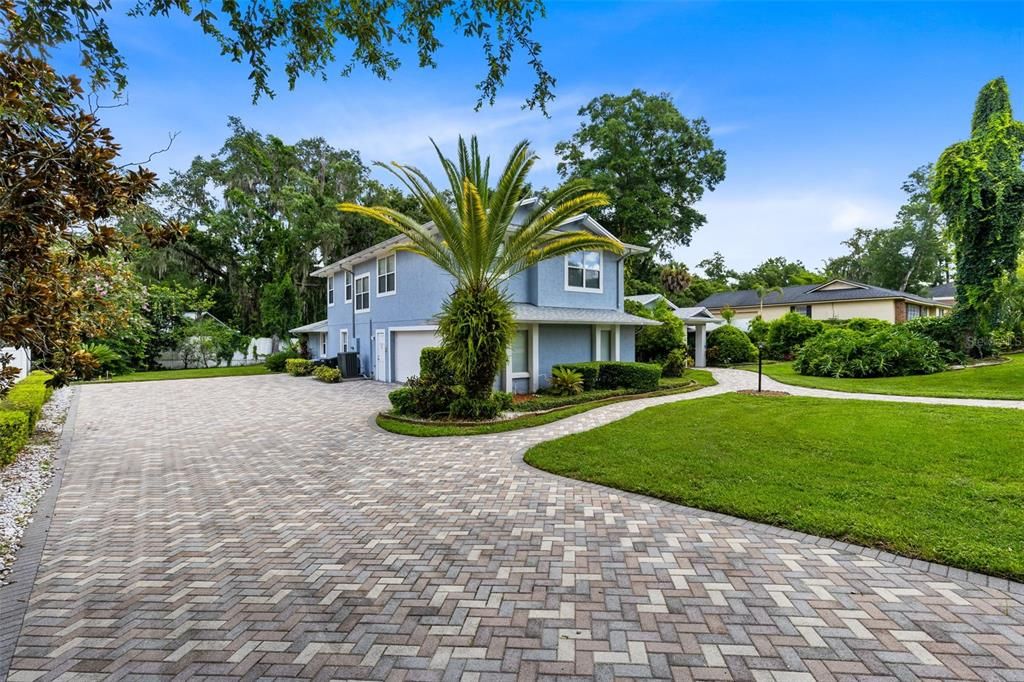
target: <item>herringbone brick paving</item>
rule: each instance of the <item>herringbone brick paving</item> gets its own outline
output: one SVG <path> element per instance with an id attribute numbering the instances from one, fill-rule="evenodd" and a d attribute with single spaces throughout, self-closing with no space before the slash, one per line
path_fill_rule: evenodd
<path id="1" fill-rule="evenodd" d="M 482 679 L 569 677 L 787 680 L 878 679 L 1024 680 L 1024 607 L 1011 593 L 715 519 L 709 515 L 535 472 L 521 463 L 521 451 L 530 444 L 673 398 L 618 404 L 529 431 L 470 438 L 410 439 L 376 431 L 369 417 L 386 403 L 387 387 L 367 381 L 332 385 L 282 376 L 84 386 L 72 448 L 10 675 L 10 680 L 147 678 Z"/>

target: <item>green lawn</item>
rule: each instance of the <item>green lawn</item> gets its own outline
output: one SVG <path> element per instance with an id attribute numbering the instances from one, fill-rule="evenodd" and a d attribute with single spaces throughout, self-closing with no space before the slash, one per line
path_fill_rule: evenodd
<path id="1" fill-rule="evenodd" d="M 688 392 L 717 384 L 709 371 L 692 369 L 687 371 L 682 379 L 662 379 L 660 389 L 656 392 L 639 395 L 631 394 L 609 396 L 601 401 L 569 405 L 539 414 L 529 414 L 501 421 L 469 425 L 461 425 L 440 423 L 432 424 L 403 421 L 384 414 L 377 415 L 376 423 L 385 430 L 403 435 L 428 437 L 475 435 L 504 432 L 539 426 L 556 421 L 612 403 L 654 396 Z"/>
<path id="2" fill-rule="evenodd" d="M 526 462 L 548 471 L 719 512 L 1017 580 L 1024 579 L 1024 461 L 1020 445 L 1024 440 L 1024 413 L 1010 409 L 957 407 L 789 397 L 774 398 L 729 394 L 653 407 L 598 429 L 538 445 L 527 453 Z"/>
<path id="3" fill-rule="evenodd" d="M 262 364 L 227 367 L 146 371 L 136 372 L 112 377 L 108 379 L 98 380 L 88 383 L 110 383 L 205 378 L 218 377 L 260 375 L 269 373 L 266 367 Z"/>
<path id="4" fill-rule="evenodd" d="M 1024 353 L 1010 356 L 1010 361 L 1002 364 L 942 372 L 935 374 L 898 377 L 855 379 L 807 376 L 796 373 L 790 362 L 764 365 L 763 371 L 766 375 L 786 384 L 848 392 L 861 392 L 885 394 L 941 397 L 1024 400 Z"/>

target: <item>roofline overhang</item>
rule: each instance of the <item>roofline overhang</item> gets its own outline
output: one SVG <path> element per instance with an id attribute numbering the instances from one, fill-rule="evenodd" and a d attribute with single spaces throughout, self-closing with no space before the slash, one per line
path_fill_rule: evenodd
<path id="1" fill-rule="evenodd" d="M 763 308 L 768 308 L 799 305 L 809 305 L 833 303 L 876 301 L 902 300 L 921 305 L 932 305 L 950 309 L 954 306 L 935 299 L 918 299 L 905 296 L 894 296 L 889 296 L 837 299 L 828 299 L 816 301 L 802 301 L 779 303 L 764 303 Z M 704 305 L 709 311 L 720 310 L 728 307 L 736 312 L 759 311 L 762 306 L 756 304 L 752 305 L 734 306 L 725 303 L 724 305 Z"/>

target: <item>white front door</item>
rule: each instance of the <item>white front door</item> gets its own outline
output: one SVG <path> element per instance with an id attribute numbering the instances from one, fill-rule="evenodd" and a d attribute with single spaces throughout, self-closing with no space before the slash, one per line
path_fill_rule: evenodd
<path id="1" fill-rule="evenodd" d="M 378 330 L 375 335 L 375 347 L 374 378 L 379 381 L 387 381 L 387 356 L 386 333 L 384 330 Z"/>

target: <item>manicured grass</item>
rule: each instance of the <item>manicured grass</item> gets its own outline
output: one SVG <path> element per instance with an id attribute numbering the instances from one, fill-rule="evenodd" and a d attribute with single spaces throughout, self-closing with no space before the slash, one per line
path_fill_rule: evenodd
<path id="1" fill-rule="evenodd" d="M 599 402 L 571 405 L 540 414 L 530 414 L 506 420 L 473 425 L 433 424 L 414 423 L 392 418 L 385 414 L 377 415 L 376 422 L 381 428 L 397 434 L 421 437 L 432 437 L 489 434 L 534 427 L 560 420 L 599 407 L 616 402 L 654 396 L 688 392 L 717 383 L 708 371 L 701 370 L 688 370 L 682 379 L 662 379 L 662 387 L 658 392 L 639 395 L 618 395 Z"/>
<path id="2" fill-rule="evenodd" d="M 597 429 L 541 444 L 528 451 L 525 461 L 547 471 L 723 513 L 1016 580 L 1024 579 L 1024 458 L 1019 447 L 1024 438 L 1024 413 L 1017 410 L 730 394 L 653 407 Z"/>
<path id="3" fill-rule="evenodd" d="M 793 385 L 849 392 L 941 397 L 1024 400 L 1024 354 L 1009 355 L 1010 361 L 1002 364 L 947 371 L 934 374 L 897 377 L 854 379 L 807 376 L 797 373 L 789 362 L 767 365 L 762 368 L 765 374 L 781 382 Z"/>
<path id="4" fill-rule="evenodd" d="M 241 366 L 149 371 L 136 372 L 112 377 L 108 379 L 98 380 L 88 383 L 111 383 L 164 380 L 208 378 L 215 377 L 260 375 L 269 373 L 263 364 Z"/>

